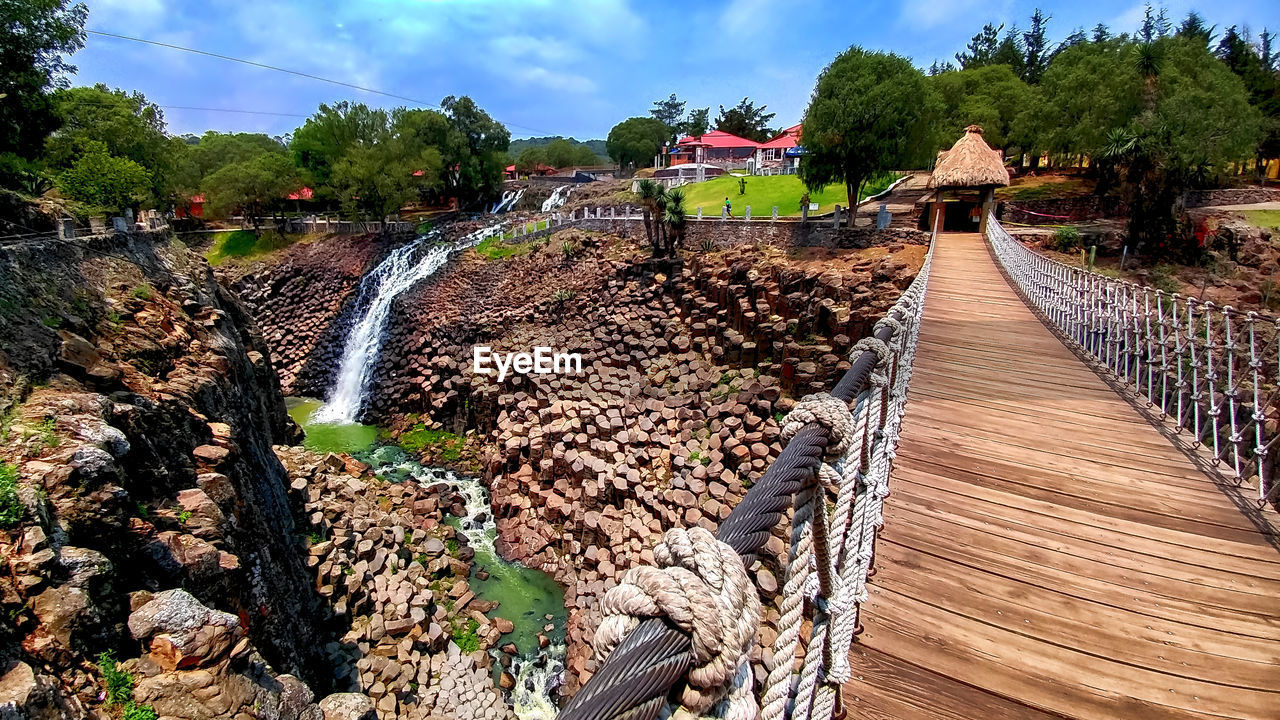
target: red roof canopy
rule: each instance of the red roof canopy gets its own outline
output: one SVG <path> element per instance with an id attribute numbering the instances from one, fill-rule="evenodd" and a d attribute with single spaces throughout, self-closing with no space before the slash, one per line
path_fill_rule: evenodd
<path id="1" fill-rule="evenodd" d="M 314 197 L 314 191 L 309 187 L 304 186 L 297 191 L 286 196 L 286 199 L 291 200 L 312 200 Z"/>
<path id="2" fill-rule="evenodd" d="M 693 147 L 700 146 L 715 148 L 757 148 L 762 147 L 760 143 L 725 132 L 717 130 L 712 130 L 699 137 L 686 137 L 677 142 L 677 146 Z"/>
<path id="3" fill-rule="evenodd" d="M 801 125 L 798 124 L 784 130 L 781 134 L 760 146 L 763 149 L 787 149 L 799 146 L 800 138 Z"/>

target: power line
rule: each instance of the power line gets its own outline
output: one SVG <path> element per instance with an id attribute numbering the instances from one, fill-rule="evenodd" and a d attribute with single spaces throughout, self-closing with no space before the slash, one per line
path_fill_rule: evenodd
<path id="1" fill-rule="evenodd" d="M 169 105 L 159 105 L 157 106 L 165 109 L 216 112 L 246 114 L 267 115 L 275 116 L 305 118 L 310 116 L 304 114 L 264 111 L 223 108 L 215 108 Z"/>
<path id="2" fill-rule="evenodd" d="M 444 110 L 439 105 L 396 94 L 295 70 L 221 54 L 132 36 L 97 30 L 85 30 L 90 34 L 140 43 L 212 57 L 218 59 L 288 74 L 404 101 L 417 105 L 439 110 Z M 511 123 L 502 124 L 534 132 L 543 133 L 550 132 Z"/>

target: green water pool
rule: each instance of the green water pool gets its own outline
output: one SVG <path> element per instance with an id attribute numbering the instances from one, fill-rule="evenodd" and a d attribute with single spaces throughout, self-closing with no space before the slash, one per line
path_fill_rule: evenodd
<path id="1" fill-rule="evenodd" d="M 374 473 L 383 480 L 397 482 L 412 479 L 425 483 L 448 482 L 467 500 L 467 518 L 448 516 L 446 522 L 466 535 L 475 552 L 469 584 L 476 597 L 500 604 L 488 616 L 505 618 L 513 623 L 514 631 L 502 637 L 502 643 L 513 642 L 522 656 L 532 656 L 539 652 L 538 633 L 546 635 L 552 645 L 564 646 L 567 618 L 563 589 L 545 572 L 501 559 L 492 547 L 496 534 L 486 489 L 479 480 L 439 469 L 427 468 L 416 462 L 411 454 L 394 445 L 378 444 L 379 428 L 372 426 L 353 424 L 318 424 L 311 421 L 312 414 L 323 405 L 323 401 L 307 398 L 288 398 L 286 402 L 290 415 L 307 434 L 303 445 L 318 452 L 347 453 L 371 465 Z M 554 626 L 550 632 L 543 631 L 547 624 Z M 484 580 L 477 576 L 482 571 L 488 575 Z"/>
<path id="2" fill-rule="evenodd" d="M 357 424 L 348 424 L 312 423 L 311 418 L 312 414 L 323 405 L 323 401 L 309 398 L 286 398 L 286 407 L 291 417 L 305 432 L 304 446 L 317 452 L 356 453 L 367 450 L 374 445 L 378 438 L 379 431 L 377 427 Z"/>

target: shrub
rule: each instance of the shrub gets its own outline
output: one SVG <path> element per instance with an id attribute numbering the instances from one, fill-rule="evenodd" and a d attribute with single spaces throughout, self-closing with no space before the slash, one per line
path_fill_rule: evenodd
<path id="1" fill-rule="evenodd" d="M 24 508 L 17 493 L 18 477 L 18 472 L 15 466 L 5 463 L 0 463 L 0 527 L 9 527 L 15 525 L 21 518 L 24 512 Z"/>
<path id="2" fill-rule="evenodd" d="M 1074 227 L 1067 226 L 1065 227 L 1059 227 L 1055 232 L 1054 238 L 1052 242 L 1052 248 L 1058 252 L 1070 252 L 1081 247 L 1081 237 L 1079 231 Z"/>
<path id="3" fill-rule="evenodd" d="M 130 293 L 131 297 L 141 300 L 149 300 L 152 298 L 154 290 L 148 283 L 144 283 L 133 288 Z"/>
<path id="4" fill-rule="evenodd" d="M 1177 293 L 1181 291 L 1181 285 L 1177 280 L 1175 276 L 1176 269 L 1172 264 L 1163 263 L 1152 267 L 1148 275 L 1148 283 L 1153 287 L 1168 293 Z"/>
<path id="5" fill-rule="evenodd" d="M 579 252 L 580 248 L 578 244 L 571 240 L 567 240 L 562 243 L 561 249 L 563 256 L 567 259 L 571 259 Z"/>
<path id="6" fill-rule="evenodd" d="M 551 300 L 554 304 L 561 305 L 575 297 L 576 293 L 570 289 L 560 288 L 552 293 Z"/>
<path id="7" fill-rule="evenodd" d="M 704 237 L 700 244 L 701 250 L 705 253 L 713 252 L 716 248 L 715 241 L 710 237 Z"/>
<path id="8" fill-rule="evenodd" d="M 133 705 L 132 698 L 134 683 L 134 679 L 131 674 L 120 670 L 113 653 L 107 651 L 99 654 L 97 660 L 98 667 L 106 686 L 106 706 L 109 707 L 119 704 Z"/>
<path id="9" fill-rule="evenodd" d="M 480 647 L 480 641 L 477 633 L 479 626 L 478 621 L 474 618 L 469 618 L 464 624 L 454 623 L 452 631 L 452 638 L 455 643 L 463 653 L 469 653 L 476 652 Z"/>
<path id="10" fill-rule="evenodd" d="M 158 720 L 158 714 L 151 705 L 140 705 L 131 700 L 125 704 L 122 716 L 122 720 Z"/>

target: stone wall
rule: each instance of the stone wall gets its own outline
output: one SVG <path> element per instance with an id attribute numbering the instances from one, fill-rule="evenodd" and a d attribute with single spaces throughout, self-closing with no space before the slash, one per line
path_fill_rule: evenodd
<path id="1" fill-rule="evenodd" d="M 1250 186 L 1241 188 L 1234 188 L 1194 191 L 1189 194 L 1187 201 L 1187 207 L 1201 207 L 1213 205 L 1237 205 L 1280 201 L 1280 188 L 1256 186 Z"/>

